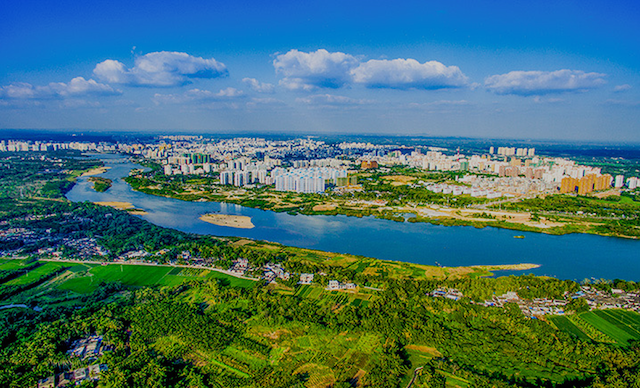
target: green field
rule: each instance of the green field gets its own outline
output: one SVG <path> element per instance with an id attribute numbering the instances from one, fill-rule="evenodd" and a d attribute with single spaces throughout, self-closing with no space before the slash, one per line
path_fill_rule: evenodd
<path id="1" fill-rule="evenodd" d="M 175 286 L 187 279 L 217 278 L 235 287 L 249 287 L 255 283 L 249 280 L 236 278 L 216 271 L 211 271 L 198 269 L 194 271 L 188 268 L 175 268 L 163 266 L 131 265 L 112 264 L 104 266 L 95 266 L 83 274 L 81 273 L 57 287 L 61 290 L 72 291 L 85 294 L 91 292 L 96 289 L 101 282 L 119 282 L 127 286 L 152 286 L 156 285 L 169 286 Z M 208 273 L 203 278 L 203 271 Z M 194 273 L 189 277 L 188 273 Z"/>
<path id="2" fill-rule="evenodd" d="M 60 263 L 48 262 L 32 270 L 25 273 L 14 279 L 3 284 L 6 285 L 22 285 L 31 283 L 43 276 L 54 272 L 63 267 L 68 267 L 73 266 L 73 264 L 67 263 Z"/>
<path id="3" fill-rule="evenodd" d="M 31 264 L 32 263 L 26 263 L 29 261 L 25 259 L 0 259 L 0 270 L 13 270 L 22 268 Z"/>
<path id="4" fill-rule="evenodd" d="M 557 328 L 572 335 L 573 335 L 581 340 L 589 340 L 589 337 L 565 316 L 554 316 L 549 319 L 555 324 Z"/>
<path id="5" fill-rule="evenodd" d="M 570 334 L 574 335 L 580 339 L 587 340 L 594 337 L 593 332 L 587 333 L 591 330 L 595 329 L 598 338 L 608 338 L 620 346 L 627 346 L 630 340 L 640 340 L 640 314 L 630 311 L 615 309 L 609 310 L 598 310 L 579 314 L 579 319 L 578 323 L 582 322 L 582 325 L 589 325 L 582 328 L 573 322 L 567 317 L 559 316 L 551 318 L 552 322 L 561 330 Z"/>

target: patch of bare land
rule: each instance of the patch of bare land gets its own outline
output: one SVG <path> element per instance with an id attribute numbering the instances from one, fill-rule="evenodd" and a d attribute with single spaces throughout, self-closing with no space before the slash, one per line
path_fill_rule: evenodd
<path id="1" fill-rule="evenodd" d="M 92 176 L 101 174 L 106 172 L 111 167 L 98 167 L 85 172 L 81 175 L 81 177 Z"/>
<path id="2" fill-rule="evenodd" d="M 109 201 L 103 202 L 94 202 L 94 204 L 111 207 L 120 210 L 125 210 L 129 212 L 129 214 L 136 215 L 144 215 L 149 214 L 145 211 L 140 209 L 136 209 L 132 203 L 127 202 Z"/>
<path id="3" fill-rule="evenodd" d="M 551 221 L 543 217 L 536 221 L 531 221 L 531 213 L 527 212 L 514 212 L 489 210 L 469 209 L 449 208 L 434 206 L 414 209 L 410 208 L 403 209 L 408 212 L 413 212 L 417 211 L 418 215 L 433 218 L 437 218 L 446 217 L 460 220 L 469 221 L 489 222 L 504 221 L 512 223 L 521 224 L 542 229 L 557 227 L 565 225 L 567 223 Z"/>
<path id="4" fill-rule="evenodd" d="M 599 198 L 605 198 L 611 196 L 620 196 L 621 194 L 621 190 L 619 189 L 613 189 L 605 191 L 592 193 L 592 196 Z"/>
<path id="5" fill-rule="evenodd" d="M 314 211 L 330 211 L 335 209 L 336 207 L 336 205 L 332 204 L 322 204 L 320 205 L 316 205 L 311 209 Z"/>
<path id="6" fill-rule="evenodd" d="M 525 263 L 518 264 L 514 264 L 496 265 L 490 265 L 472 266 L 472 268 L 478 268 L 488 270 L 526 270 L 530 269 L 539 268 L 540 266 L 539 264 Z"/>
<path id="7" fill-rule="evenodd" d="M 536 268 L 541 266 L 537 264 L 524 263 L 519 264 L 491 265 L 480 265 L 464 267 L 443 267 L 443 270 L 447 273 L 449 277 L 463 277 L 470 274 L 478 272 L 483 273 L 481 272 L 489 273 L 493 271 L 508 270 L 524 270 Z"/>
<path id="8" fill-rule="evenodd" d="M 246 229 L 250 229 L 255 227 L 253 223 L 251 222 L 251 218 L 247 216 L 230 215 L 222 214 L 206 214 L 198 218 L 201 220 L 215 225 Z"/>
<path id="9" fill-rule="evenodd" d="M 145 215 L 149 213 L 143 210 L 139 210 L 135 209 L 137 210 L 128 210 L 128 213 L 134 215 Z"/>
<path id="10" fill-rule="evenodd" d="M 415 345 L 411 344 L 405 346 L 405 349 L 410 350 L 414 350 L 423 353 L 431 355 L 435 357 L 440 357 L 443 355 L 435 348 L 422 345 Z"/>
<path id="11" fill-rule="evenodd" d="M 116 209 L 121 210 L 133 209 L 134 207 L 132 203 L 128 202 L 108 201 L 104 201 L 106 202 L 94 202 L 94 204 L 111 207 Z"/>
<path id="12" fill-rule="evenodd" d="M 236 247 L 240 247 L 248 244 L 252 244 L 254 242 L 251 240 L 241 239 L 243 240 L 239 240 L 229 245 L 231 245 Z"/>
<path id="13" fill-rule="evenodd" d="M 405 185 L 411 182 L 416 179 L 415 177 L 400 175 L 391 175 L 387 176 L 383 176 L 382 178 L 386 181 L 390 181 L 392 186 L 398 186 Z"/>

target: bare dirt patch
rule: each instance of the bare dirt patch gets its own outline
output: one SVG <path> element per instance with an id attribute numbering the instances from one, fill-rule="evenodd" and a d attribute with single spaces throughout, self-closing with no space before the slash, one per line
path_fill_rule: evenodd
<path id="1" fill-rule="evenodd" d="M 593 193 L 592 195 L 595 197 L 600 198 L 605 198 L 611 196 L 620 196 L 621 194 L 621 190 L 619 189 L 612 189 L 606 191 Z"/>
<path id="2" fill-rule="evenodd" d="M 111 167 L 100 167 L 89 170 L 81 175 L 83 177 L 97 175 L 101 174 L 107 171 Z"/>
<path id="3" fill-rule="evenodd" d="M 120 210 L 125 210 L 134 208 L 133 204 L 129 202 L 108 201 L 103 201 L 105 202 L 94 202 L 94 204 L 111 207 Z"/>
<path id="4" fill-rule="evenodd" d="M 409 176 L 399 175 L 391 175 L 387 176 L 383 176 L 382 178 L 383 180 L 391 182 L 391 186 L 396 186 L 405 185 L 411 182 L 417 178 Z"/>
<path id="5" fill-rule="evenodd" d="M 336 207 L 336 205 L 332 204 L 322 204 L 320 205 L 316 205 L 311 209 L 314 211 L 330 211 L 335 209 Z"/>
<path id="6" fill-rule="evenodd" d="M 207 214 L 198 218 L 201 220 L 215 225 L 231 227 L 236 228 L 249 229 L 254 228 L 254 224 L 251 222 L 251 218 L 247 216 L 230 215 L 222 214 Z"/>
<path id="7" fill-rule="evenodd" d="M 431 355 L 435 357 L 439 357 L 443 355 L 435 348 L 422 345 L 406 345 L 405 348 L 409 350 L 414 350 L 423 353 Z"/>

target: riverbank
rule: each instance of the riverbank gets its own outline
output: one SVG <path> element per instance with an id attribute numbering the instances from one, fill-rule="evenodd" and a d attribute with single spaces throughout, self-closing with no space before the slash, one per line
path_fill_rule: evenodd
<path id="1" fill-rule="evenodd" d="M 145 211 L 140 209 L 135 208 L 133 204 L 129 202 L 111 201 L 101 201 L 97 202 L 92 202 L 97 205 L 111 207 L 118 210 L 124 210 L 134 215 L 144 215 L 149 214 Z"/>
<path id="2" fill-rule="evenodd" d="M 113 181 L 110 179 L 100 177 L 90 176 L 88 179 L 88 181 L 93 183 L 93 189 L 97 192 L 104 192 L 109 189 L 112 185 Z"/>
<path id="3" fill-rule="evenodd" d="M 221 214 L 205 214 L 198 218 L 201 220 L 215 225 L 235 228 L 248 229 L 254 228 L 255 226 L 251 221 L 251 217 L 244 216 Z"/>
<path id="4" fill-rule="evenodd" d="M 100 167 L 89 170 L 85 172 L 80 175 L 82 177 L 92 176 L 102 174 L 108 171 L 111 167 L 102 166 L 104 167 Z"/>
<path id="5" fill-rule="evenodd" d="M 269 211 L 308 215 L 343 215 L 353 217 L 372 217 L 400 222 L 421 222 L 445 226 L 472 226 L 478 228 L 493 227 L 512 230 L 557 235 L 580 233 L 629 239 L 640 239 L 640 228 L 622 228 L 614 221 L 606 219 L 589 219 L 563 214 L 544 215 L 526 211 L 514 211 L 491 209 L 475 209 L 434 205 L 407 206 L 406 204 L 393 206 L 384 201 L 368 201 L 337 198 L 327 199 L 325 195 L 276 192 L 268 188 L 250 189 L 224 187 L 219 185 L 211 186 L 209 190 L 194 190 L 185 186 L 177 190 L 169 190 L 159 181 L 141 177 L 130 176 L 124 180 L 135 190 L 147 194 L 192 202 L 203 201 L 227 203 Z"/>

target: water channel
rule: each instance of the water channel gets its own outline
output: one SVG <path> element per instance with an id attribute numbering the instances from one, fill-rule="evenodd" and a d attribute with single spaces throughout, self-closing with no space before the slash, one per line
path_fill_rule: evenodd
<path id="1" fill-rule="evenodd" d="M 431 265 L 456 266 L 529 263 L 541 264 L 539 268 L 523 272 L 577 280 L 593 278 L 640 280 L 640 241 L 627 239 L 583 234 L 556 236 L 539 233 L 522 232 L 489 227 L 481 229 L 463 226 L 439 226 L 423 223 L 398 222 L 366 217 L 292 215 L 215 202 L 189 202 L 136 192 L 120 178 L 128 176 L 130 170 L 141 166 L 129 162 L 120 155 L 96 155 L 111 169 L 100 176 L 114 180 L 112 187 L 103 193 L 94 192 L 86 177 L 81 177 L 66 197 L 72 201 L 108 201 L 131 202 L 135 208 L 145 210 L 148 214 L 139 216 L 157 225 L 187 232 L 220 236 L 237 236 L 270 241 L 292 246 Z M 202 214 L 215 213 L 249 216 L 256 228 L 240 229 L 210 224 L 198 219 Z M 524 273 L 521 271 L 499 271 L 498 275 Z M 523 234 L 525 238 L 513 238 Z"/>

